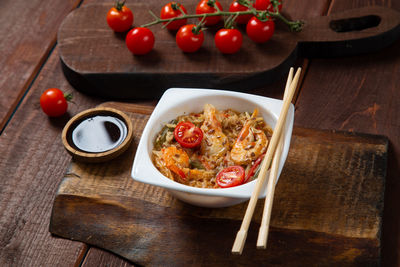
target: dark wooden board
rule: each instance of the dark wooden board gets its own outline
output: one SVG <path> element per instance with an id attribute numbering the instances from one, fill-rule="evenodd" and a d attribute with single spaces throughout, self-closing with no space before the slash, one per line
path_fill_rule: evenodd
<path id="1" fill-rule="evenodd" d="M 103 16 L 109 8 L 109 4 L 97 4 L 85 6 L 71 13 L 64 21 L 58 33 L 58 43 L 60 47 L 60 56 L 65 75 L 74 87 L 87 93 L 115 99 L 152 98 L 159 96 L 167 87 L 195 87 L 216 88 L 243 91 L 256 88 L 281 78 L 293 64 L 298 56 L 310 57 L 350 55 L 374 51 L 385 47 L 397 40 L 400 35 L 400 13 L 392 9 L 381 7 L 365 7 L 327 16 L 294 19 L 304 19 L 306 25 L 301 33 L 291 33 L 281 22 L 277 22 L 277 28 L 273 37 L 268 43 L 259 46 L 245 36 L 242 49 L 234 55 L 223 55 L 215 48 L 213 36 L 219 27 L 209 28 L 206 32 L 205 43 L 199 51 L 192 54 L 182 53 L 175 43 L 175 33 L 162 29 L 159 24 L 151 28 L 156 38 L 155 48 L 146 56 L 133 56 L 125 46 L 124 34 L 116 34 L 109 29 Z M 373 15 L 380 19 L 379 25 L 360 30 L 352 30 L 344 32 L 336 32 L 330 28 L 330 23 L 341 19 L 362 18 L 356 25 L 364 23 L 366 15 Z M 130 4 L 135 13 L 135 26 L 140 25 L 153 20 L 147 10 L 160 10 L 161 4 L 149 3 L 134 3 Z M 194 2 L 186 4 L 188 10 L 195 10 Z M 224 1 L 226 7 L 230 1 Z M 341 23 L 348 26 L 350 22 Z"/>
<path id="2" fill-rule="evenodd" d="M 376 265 L 380 263 L 382 213 L 387 159 L 388 141 L 384 136 L 295 128 L 288 159 L 277 187 L 272 214 L 268 250 L 257 250 L 255 246 L 262 210 L 262 201 L 258 203 L 242 257 L 231 255 L 230 250 L 246 208 L 246 204 L 220 209 L 210 209 L 194 207 L 174 199 L 166 190 L 135 182 L 129 176 L 136 146 L 151 108 L 126 104 L 106 103 L 106 106 L 119 107 L 129 113 L 134 124 L 135 138 L 131 147 L 124 155 L 105 164 L 85 164 L 72 161 L 59 188 L 54 203 L 50 225 L 50 232 L 63 237 L 84 242 L 113 252 L 133 262 L 142 265 L 161 265 L 167 263 L 173 266 L 200 265 L 246 265 L 250 263 L 259 266 L 264 263 L 290 265 L 327 265 L 331 264 Z"/>

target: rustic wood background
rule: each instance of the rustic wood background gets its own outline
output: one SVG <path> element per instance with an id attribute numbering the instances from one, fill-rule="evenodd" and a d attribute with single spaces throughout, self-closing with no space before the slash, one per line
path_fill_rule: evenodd
<path id="1" fill-rule="evenodd" d="M 0 3 L 0 31 L 2 38 L 0 45 L 0 95 L 0 117 L 1 125 L 0 150 L 0 266 L 132 266 L 128 262 L 110 253 L 79 242 L 53 237 L 49 232 L 49 223 L 54 197 L 70 160 L 61 143 L 61 130 L 70 116 L 101 103 L 106 99 L 90 97 L 75 91 L 66 81 L 61 69 L 56 41 L 56 33 L 61 22 L 70 11 L 85 4 L 112 2 L 103 0 L 65 1 L 57 0 L 45 5 L 42 1 L 6 0 Z M 400 201 L 399 161 L 400 153 L 400 118 L 398 111 L 400 96 L 398 88 L 400 81 L 400 41 L 382 51 L 363 56 L 345 57 L 330 59 L 300 59 L 298 63 L 305 71 L 295 103 L 295 126 L 353 131 L 386 135 L 390 140 L 383 221 L 383 233 L 382 266 L 400 266 L 400 213 L 397 208 Z M 293 17 L 320 16 L 358 7 L 374 5 L 381 5 L 400 10 L 400 1 L 366 0 L 349 1 L 343 0 L 296 1 L 286 0 L 284 10 Z M 75 95 L 75 104 L 70 105 L 69 114 L 59 119 L 49 119 L 41 111 L 38 102 L 41 92 L 50 87 L 57 87 L 65 91 L 72 91 Z M 265 85 L 250 92 L 272 97 L 282 97 L 283 80 L 270 85 Z M 154 105 L 156 101 L 141 104 Z M 17 10 L 22 13 L 14 15 Z"/>

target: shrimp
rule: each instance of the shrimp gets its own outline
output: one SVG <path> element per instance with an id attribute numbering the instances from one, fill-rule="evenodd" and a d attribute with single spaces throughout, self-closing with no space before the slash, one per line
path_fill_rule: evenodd
<path id="1" fill-rule="evenodd" d="M 181 169 L 190 167 L 189 166 L 189 157 L 187 153 L 185 151 L 174 146 L 170 146 L 161 150 L 162 154 L 162 158 L 164 162 L 166 167 L 173 172 L 178 175 L 183 179 L 187 178 L 185 172 Z"/>
<path id="2" fill-rule="evenodd" d="M 215 185 L 215 180 L 216 172 L 214 171 L 208 170 L 192 169 L 184 168 L 183 170 L 188 178 L 185 182 L 185 184 L 195 187 L 205 188 L 210 187 L 214 187 Z"/>
<path id="3" fill-rule="evenodd" d="M 215 177 L 215 171 L 206 170 L 196 169 L 186 169 L 185 167 L 184 171 L 187 172 L 189 178 L 194 179 L 201 179 L 205 178 L 206 179 L 210 179 L 214 177 Z"/>
<path id="4" fill-rule="evenodd" d="M 214 106 L 210 104 L 206 104 L 204 107 L 204 114 L 205 120 L 201 128 L 203 132 L 203 139 L 201 145 L 201 153 L 212 159 L 216 159 L 217 158 L 222 157 L 226 154 L 229 149 L 229 144 L 227 136 L 222 132 L 222 127 L 221 122 L 218 118 L 218 112 Z"/>
<path id="5" fill-rule="evenodd" d="M 256 122 L 256 118 L 259 110 L 255 109 L 251 117 L 246 121 L 233 146 L 230 154 L 231 158 L 236 164 L 241 165 L 248 164 L 259 157 L 263 153 L 264 153 L 268 144 L 268 140 L 266 134 L 261 130 L 255 129 Z"/>

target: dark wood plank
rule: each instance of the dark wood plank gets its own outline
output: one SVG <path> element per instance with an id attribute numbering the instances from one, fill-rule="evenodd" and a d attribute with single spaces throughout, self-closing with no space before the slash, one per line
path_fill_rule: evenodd
<path id="1" fill-rule="evenodd" d="M 74 91 L 64 78 L 59 61 L 57 48 L 55 49 L 30 90 L 0 138 L 0 266 L 73 266 L 76 260 L 82 257 L 83 253 L 87 250 L 87 246 L 81 243 L 53 237 L 48 230 L 53 199 L 70 158 L 63 148 L 61 140 L 61 131 L 69 117 L 84 109 L 95 106 L 101 100 L 91 99 L 75 92 L 75 104 L 70 104 L 68 115 L 55 119 L 50 119 L 41 111 L 38 100 L 44 89 L 55 86 L 65 91 Z"/>
<path id="2" fill-rule="evenodd" d="M 381 137 L 353 134 L 334 133 L 303 129 L 295 129 L 291 151 L 277 187 L 271 223 L 273 227 L 268 251 L 258 251 L 249 244 L 240 258 L 229 256 L 233 235 L 242 218 L 246 204 L 224 209 L 203 209 L 190 206 L 176 200 L 164 190 L 135 182 L 129 177 L 136 144 L 121 157 L 105 164 L 85 164 L 73 162 L 69 168 L 57 194 L 51 220 L 50 231 L 61 236 L 89 243 L 112 251 L 141 265 L 151 265 L 169 262 L 175 266 L 182 266 L 192 261 L 202 263 L 204 253 L 208 255 L 207 262 L 211 264 L 243 264 L 251 259 L 258 258 L 254 263 L 279 261 L 286 264 L 300 263 L 306 265 L 317 260 L 321 264 L 333 263 L 376 264 L 380 261 L 380 233 L 383 204 L 384 175 L 386 171 L 387 140 Z M 147 117 L 141 114 L 131 114 L 135 130 L 134 144 L 138 142 Z M 210 241 L 227 257 L 219 258 L 209 246 Z M 260 202 L 253 222 L 260 224 L 262 204 Z M 163 248 L 163 244 L 174 244 L 174 253 L 170 254 Z M 248 243 L 255 244 L 256 228 L 251 234 Z M 298 254 L 292 255 L 291 251 L 297 247 Z M 298 247 L 300 243 L 307 243 L 307 246 Z M 328 243 L 331 248 L 328 252 L 325 247 Z M 187 246 L 194 249 L 188 252 Z"/>
<path id="3" fill-rule="evenodd" d="M 312 60 L 300 94 L 296 108 L 295 124 L 299 126 L 367 132 L 385 135 L 390 139 L 390 148 L 386 189 L 385 196 L 385 207 L 383 219 L 383 266 L 400 266 L 400 250 L 398 244 L 400 244 L 400 215 L 396 204 L 400 202 L 400 184 L 399 179 L 400 167 L 400 123 L 398 113 L 398 108 L 400 101 L 400 94 L 398 88 L 400 81 L 400 41 L 389 48 L 366 57 L 361 56 L 346 58 L 323 60 Z M 330 12 L 332 13 L 357 6 L 377 4 L 389 6 L 400 11 L 400 1 L 356 1 L 335 0 Z"/>
<path id="4" fill-rule="evenodd" d="M 0 130 L 2 129 L 26 91 L 56 42 L 56 35 L 58 28 L 65 16 L 79 4 L 80 0 L 66 1 L 60 0 L 54 1 L 50 4 L 46 4 L 39 0 L 26 1 L 22 0 L 6 0 L 1 2 L 0 15 L 0 35 L 2 39 L 0 43 L 0 88 L 1 92 L 0 103 Z"/>

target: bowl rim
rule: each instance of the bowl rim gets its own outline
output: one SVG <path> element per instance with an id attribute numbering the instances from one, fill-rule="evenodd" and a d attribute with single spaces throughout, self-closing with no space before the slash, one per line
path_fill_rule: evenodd
<path id="1" fill-rule="evenodd" d="M 135 154 L 131 173 L 131 177 L 136 181 L 162 187 L 171 190 L 177 190 L 183 192 L 202 195 L 216 196 L 220 197 L 249 198 L 253 192 L 256 180 L 250 182 L 236 187 L 212 189 L 210 188 L 197 188 L 178 183 L 162 175 L 154 165 L 149 155 L 148 143 L 154 141 L 149 138 L 152 131 L 154 132 L 154 127 L 161 125 L 167 121 L 159 121 L 160 117 L 163 113 L 172 110 L 177 103 L 183 103 L 196 98 L 229 96 L 235 98 L 242 99 L 252 103 L 256 107 L 261 107 L 272 115 L 276 123 L 278 117 L 283 104 L 282 100 L 240 92 L 213 89 L 191 88 L 170 88 L 165 91 L 148 120 L 144 129 Z M 281 160 L 279 166 L 278 179 L 287 157 L 290 144 L 293 127 L 294 117 L 294 107 L 291 103 L 289 110 L 284 130 L 284 145 Z M 259 197 L 262 198 L 266 195 L 266 183 L 265 181 Z M 276 125 L 270 125 L 272 129 Z M 269 108 L 264 108 L 267 104 Z M 171 118 L 173 120 L 176 116 Z"/>

